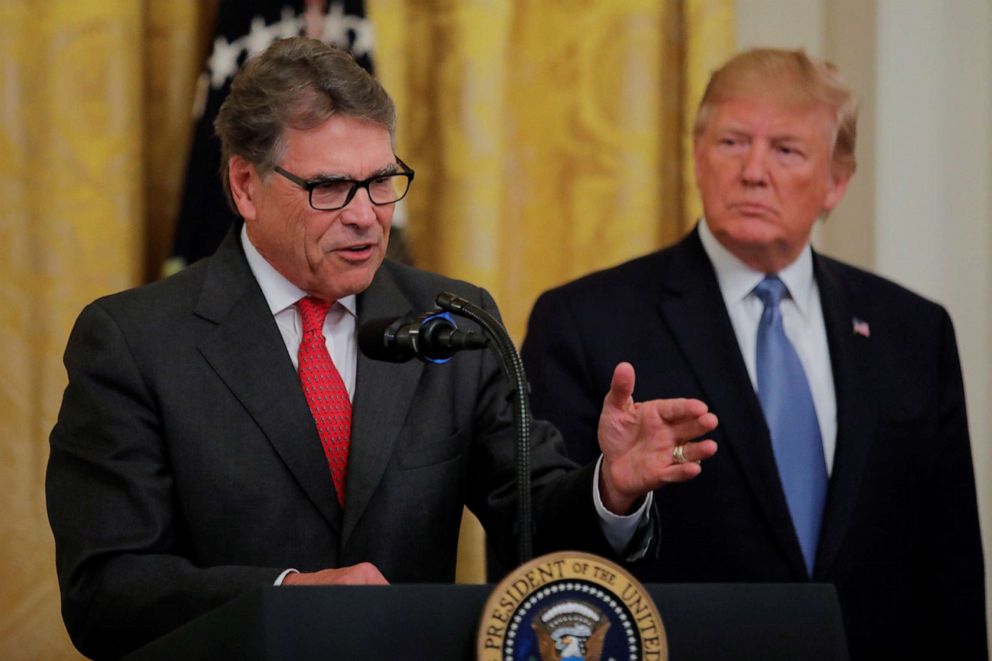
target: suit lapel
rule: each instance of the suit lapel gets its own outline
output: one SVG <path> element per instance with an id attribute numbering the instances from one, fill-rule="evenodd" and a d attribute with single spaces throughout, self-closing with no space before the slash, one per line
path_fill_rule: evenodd
<path id="1" fill-rule="evenodd" d="M 356 387 L 353 404 L 351 444 L 348 466 L 347 492 L 342 549 L 367 508 L 392 456 L 424 367 L 423 363 L 415 360 L 402 364 L 370 360 L 360 353 L 358 357 Z M 358 324 L 372 319 L 400 316 L 412 311 L 410 302 L 397 286 L 387 266 L 382 266 L 372 284 L 358 299 Z"/>
<path id="2" fill-rule="evenodd" d="M 211 263 L 195 313 L 217 324 L 217 328 L 200 346 L 201 353 L 262 430 L 309 499 L 334 529 L 341 531 L 341 515 L 316 429 L 296 374 L 272 315 L 242 253 L 237 232 L 232 230 Z"/>
<path id="3" fill-rule="evenodd" d="M 870 448 L 875 435 L 877 412 L 872 384 L 871 341 L 868 330 L 854 332 L 855 319 L 870 324 L 871 318 L 852 289 L 845 287 L 836 267 L 823 257 L 814 254 L 814 266 L 823 309 L 834 378 L 838 416 L 836 449 L 818 551 L 815 575 L 820 578 L 826 577 L 840 549 L 852 519 Z"/>
<path id="4" fill-rule="evenodd" d="M 721 442 L 720 453 L 732 456 L 766 519 L 768 527 L 797 579 L 806 575 L 805 565 L 781 486 L 767 429 L 711 264 L 701 244 L 697 229 L 676 248 L 664 281 L 665 287 L 659 304 L 662 317 L 670 329 L 703 391 L 707 402 L 720 421 L 718 431 Z"/>

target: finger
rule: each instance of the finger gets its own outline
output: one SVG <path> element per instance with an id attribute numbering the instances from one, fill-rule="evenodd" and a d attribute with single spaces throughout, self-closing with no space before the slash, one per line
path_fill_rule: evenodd
<path id="1" fill-rule="evenodd" d="M 678 404 L 673 400 L 655 400 L 640 405 L 644 431 L 648 437 L 677 443 L 691 440 L 707 434 L 717 426 L 718 420 L 715 414 L 706 411 L 705 404 L 696 400 L 682 400 Z M 664 412 L 673 414 L 665 417 Z M 685 406 L 681 404 L 691 402 Z"/>
<path id="2" fill-rule="evenodd" d="M 707 413 L 697 418 L 691 418 L 674 422 L 666 421 L 669 436 L 674 442 L 679 443 L 693 440 L 705 435 L 712 431 L 717 425 L 717 421 L 716 416 L 711 413 Z"/>
<path id="3" fill-rule="evenodd" d="M 682 450 L 681 454 L 686 463 L 701 462 L 714 456 L 718 448 L 717 444 L 713 441 L 708 439 L 701 441 L 681 444 Z M 673 459 L 674 457 L 674 447 L 673 449 Z"/>
<path id="4" fill-rule="evenodd" d="M 661 482 L 666 483 L 676 483 L 688 481 L 700 475 L 704 466 L 703 462 L 714 455 L 717 450 L 717 444 L 711 440 L 707 440 L 683 445 L 683 456 L 686 463 L 672 463 L 661 471 Z"/>
<path id="5" fill-rule="evenodd" d="M 674 464 L 665 470 L 662 481 L 665 483 L 676 483 L 685 482 L 698 476 L 702 471 L 702 465 L 695 462 L 689 462 L 682 464 Z"/>
<path id="6" fill-rule="evenodd" d="M 629 363 L 625 362 L 620 362 L 615 369 L 611 381 L 610 389 L 606 396 L 604 404 L 606 406 L 617 408 L 625 408 L 631 401 L 635 380 L 635 375 L 633 366 Z"/>
<path id="7" fill-rule="evenodd" d="M 708 412 L 708 406 L 699 399 L 679 398 L 671 399 L 660 399 L 645 403 L 645 405 L 650 404 L 654 406 L 658 409 L 660 415 L 667 421 L 671 422 L 686 418 L 692 418 L 699 417 Z"/>

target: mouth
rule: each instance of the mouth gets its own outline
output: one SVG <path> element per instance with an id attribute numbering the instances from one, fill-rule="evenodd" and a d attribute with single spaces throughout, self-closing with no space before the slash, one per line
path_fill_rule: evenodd
<path id="1" fill-rule="evenodd" d="M 775 215 L 774 209 L 764 204 L 753 202 L 740 202 L 730 205 L 732 209 L 742 215 L 748 217 L 763 217 Z"/>
<path id="2" fill-rule="evenodd" d="M 372 256 L 377 244 L 373 242 L 364 242 L 338 248 L 334 252 L 348 261 L 360 262 L 366 260 Z"/>

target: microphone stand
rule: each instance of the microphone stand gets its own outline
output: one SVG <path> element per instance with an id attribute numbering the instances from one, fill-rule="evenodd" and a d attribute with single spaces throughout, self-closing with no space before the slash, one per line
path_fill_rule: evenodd
<path id="1" fill-rule="evenodd" d="M 503 369 L 511 384 L 512 406 L 516 435 L 517 495 L 519 536 L 518 541 L 519 565 L 529 561 L 532 556 L 531 448 L 531 417 L 527 383 L 521 358 L 503 325 L 487 311 L 452 293 L 442 292 L 436 297 L 436 304 L 447 311 L 466 317 L 477 323 L 493 341 L 492 345 L 499 355 Z"/>

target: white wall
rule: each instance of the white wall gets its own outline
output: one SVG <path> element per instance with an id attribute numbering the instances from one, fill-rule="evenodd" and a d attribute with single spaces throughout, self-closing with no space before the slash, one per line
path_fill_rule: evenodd
<path id="1" fill-rule="evenodd" d="M 968 399 L 969 419 L 986 553 L 986 593 L 992 598 L 992 417 L 992 267 L 992 107 L 992 0 L 736 0 L 738 47 L 761 45 L 803 48 L 837 63 L 863 101 L 859 122 L 858 171 L 844 201 L 817 235 L 817 245 L 823 251 L 875 271 L 945 305 L 955 322 Z"/>
<path id="2" fill-rule="evenodd" d="M 825 0 L 737 0 L 735 7 L 737 49 L 768 46 L 786 48 L 804 48 L 808 54 L 818 57 L 825 57 L 826 11 Z"/>
<path id="3" fill-rule="evenodd" d="M 992 545 L 992 459 L 989 410 L 992 406 L 990 338 L 992 334 L 992 205 L 989 191 L 992 186 L 992 156 L 989 122 L 992 118 L 990 29 L 992 25 L 992 4 L 987 0 L 960 0 L 940 3 L 923 0 L 879 0 L 877 54 L 878 95 L 876 152 L 878 161 L 875 214 L 877 270 L 946 305 L 954 321 L 964 370 L 970 426 L 986 552 L 986 592 L 992 592 L 992 567 L 989 550 Z"/>

